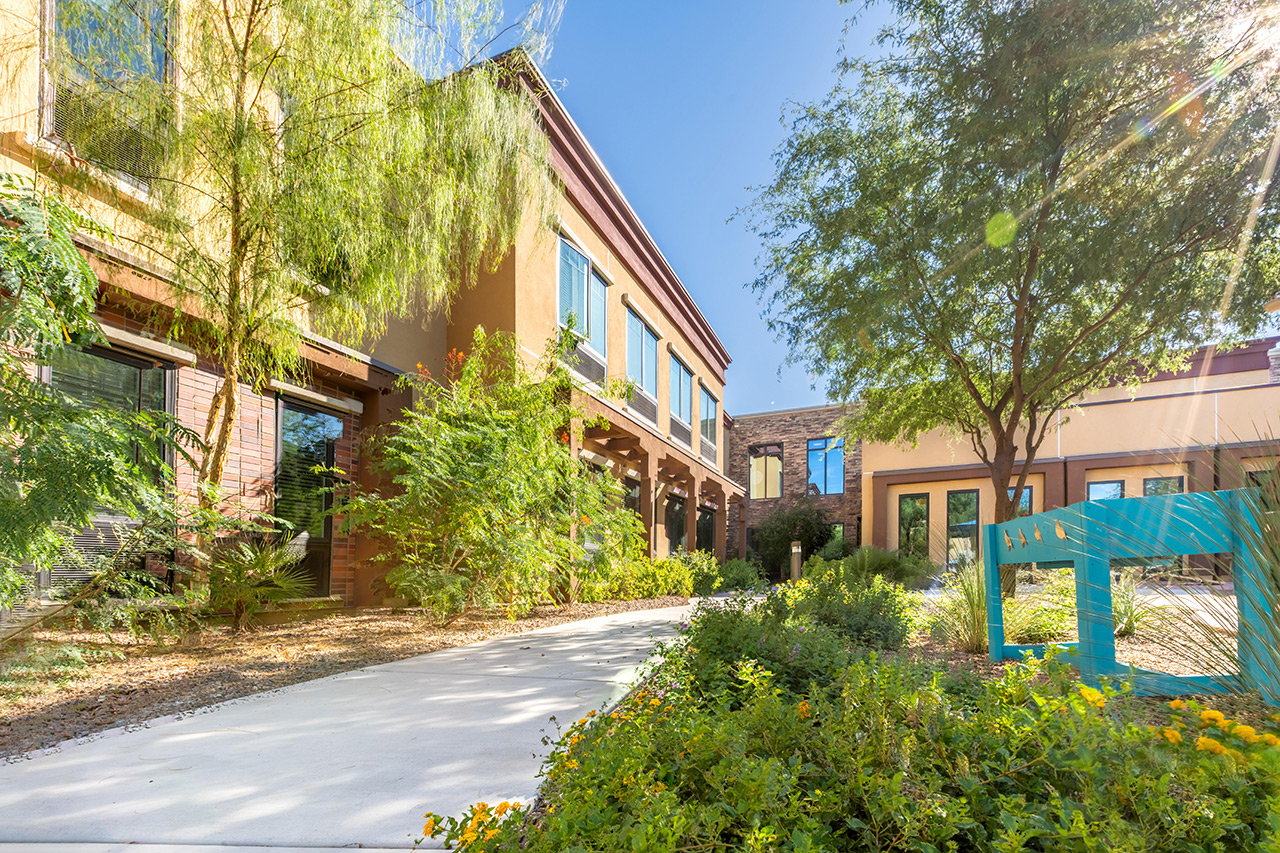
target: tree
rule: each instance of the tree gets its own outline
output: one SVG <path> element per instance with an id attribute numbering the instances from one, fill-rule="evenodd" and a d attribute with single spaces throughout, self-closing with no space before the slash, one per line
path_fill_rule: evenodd
<path id="1" fill-rule="evenodd" d="M 99 281 L 72 238 L 78 233 L 109 239 L 104 227 L 71 209 L 60 197 L 39 192 L 29 178 L 0 174 L 0 328 L 0 606 L 17 602 L 28 578 L 24 567 L 49 568 L 65 559 L 73 533 L 87 526 L 103 508 L 141 517 L 162 504 L 167 448 L 179 449 L 192 438 L 168 419 L 148 413 L 87 408 L 35 378 L 35 365 L 53 363 L 86 345 L 106 343 L 93 315 Z"/>
<path id="2" fill-rule="evenodd" d="M 757 525 L 754 536 L 754 546 L 766 575 L 772 574 L 785 576 L 791 559 L 791 542 L 800 541 L 803 560 L 814 554 L 832 539 L 832 525 L 824 510 L 811 501 L 803 500 L 791 508 L 776 510 Z"/>
<path id="3" fill-rule="evenodd" d="M 1137 383 L 1159 371 L 1185 366 L 1189 352 L 1210 340 L 1226 344 L 1259 330 L 1265 300 L 1276 291 L 1276 205 L 1268 191 L 1280 140 L 1274 16 L 1245 1 L 1209 5 L 1189 0 L 892 0 L 897 19 L 879 37 L 889 48 L 884 59 L 843 59 L 840 81 L 828 98 L 797 110 L 791 135 L 776 153 L 777 178 L 760 192 L 750 213 L 766 247 L 755 286 L 772 313 L 770 324 L 838 399 L 861 401 L 844 425 L 845 432 L 869 441 L 912 443 L 921 432 L 942 428 L 964 435 L 987 468 L 996 491 L 995 520 L 1013 518 L 1032 463 L 1062 413 L 1084 394 L 1108 385 Z M 1010 595 L 1017 580 L 1008 572 L 1003 586 Z"/>
<path id="4" fill-rule="evenodd" d="M 570 430 L 585 419 L 575 400 L 576 385 L 567 367 L 568 348 L 556 347 L 536 366 L 526 364 L 517 340 L 506 334 L 489 335 L 477 328 L 469 354 L 450 353 L 445 377 L 433 377 L 425 370 L 411 381 L 417 402 L 389 434 L 372 443 L 373 465 L 395 484 L 391 491 L 357 491 L 343 509 L 347 525 L 368 531 L 386 543 L 379 560 L 392 567 L 388 579 L 394 588 L 421 601 L 443 620 L 450 620 L 470 608 L 501 605 L 513 616 L 528 610 L 540 599 L 574 583 L 574 573 L 607 568 L 607 562 L 628 552 L 640 539 L 637 516 L 624 506 L 624 490 L 618 478 L 569 452 Z"/>
<path id="5" fill-rule="evenodd" d="M 202 505 L 215 505 L 239 408 L 239 383 L 258 388 L 274 375 L 299 370 L 299 332 L 312 327 L 358 344 L 379 334 L 388 316 L 438 309 L 454 289 L 501 261 L 527 208 L 544 211 L 552 198 L 546 139 L 535 122 L 536 109 L 518 86 L 506 86 L 504 65 L 476 62 L 496 37 L 531 41 L 545 10 L 538 1 L 517 26 L 500 30 L 501 6 L 492 0 L 423 4 L 386 0 L 216 0 L 115 0 L 59 0 L 49 74 L 81 104 L 65 132 L 79 156 L 145 185 L 148 208 L 135 227 L 118 230 L 174 274 L 177 319 L 172 328 L 212 359 L 223 373 L 203 432 L 208 448 L 197 472 Z M 132 160 L 120 161 L 121 133 L 135 141 Z"/>

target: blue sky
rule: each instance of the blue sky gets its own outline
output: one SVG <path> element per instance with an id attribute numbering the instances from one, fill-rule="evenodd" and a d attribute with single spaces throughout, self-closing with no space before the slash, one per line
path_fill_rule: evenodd
<path id="1" fill-rule="evenodd" d="M 748 188 L 767 182 L 772 175 L 772 153 L 787 134 L 779 119 L 785 102 L 819 99 L 832 88 L 845 23 L 861 4 L 842 5 L 834 0 L 793 0 L 785 4 L 755 0 L 650 0 L 641 4 L 583 0 L 568 0 L 545 72 L 559 84 L 557 92 L 732 355 L 724 407 L 731 415 L 824 403 L 825 394 L 799 366 L 779 371 L 787 351 L 765 327 L 756 295 L 743 286 L 754 278 L 760 243 L 742 220 L 726 221 L 753 197 Z M 884 11 L 879 8 L 863 13 L 848 36 L 848 50 L 855 55 L 868 52 Z"/>

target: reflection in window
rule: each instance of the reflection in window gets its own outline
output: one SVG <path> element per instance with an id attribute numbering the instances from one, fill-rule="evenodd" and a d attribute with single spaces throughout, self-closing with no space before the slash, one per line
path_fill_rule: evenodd
<path id="1" fill-rule="evenodd" d="M 700 431 L 702 442 L 713 447 L 717 442 L 717 423 L 718 401 L 703 386 L 700 397 Z"/>
<path id="2" fill-rule="evenodd" d="M 844 450 L 842 438 L 822 438 L 808 440 L 808 481 L 806 490 L 808 495 L 842 494 L 844 490 Z"/>
<path id="3" fill-rule="evenodd" d="M 686 500 L 676 496 L 668 496 L 665 505 L 665 529 L 668 545 L 668 551 L 673 554 L 686 548 Z"/>
<path id="4" fill-rule="evenodd" d="M 571 324 L 576 332 L 581 335 L 586 345 L 598 355 L 607 357 L 607 284 L 592 266 L 586 256 L 562 238 L 560 242 L 559 293 L 559 317 L 561 325 L 567 327 Z"/>
<path id="5" fill-rule="evenodd" d="M 929 555 L 929 538 L 928 534 L 929 514 L 929 496 L 924 494 L 916 495 L 901 495 L 898 502 L 899 522 L 898 548 L 900 555 L 927 559 Z"/>
<path id="6" fill-rule="evenodd" d="M 776 498 L 781 497 L 782 483 L 782 445 L 778 443 L 750 446 L 749 496 L 753 499 Z"/>
<path id="7" fill-rule="evenodd" d="M 115 354 L 108 355 L 93 351 L 75 351 L 61 354 L 50 367 L 50 384 L 53 389 L 86 406 L 99 406 L 129 413 L 150 412 L 166 412 L 165 370 L 150 363 Z"/>
<path id="8" fill-rule="evenodd" d="M 1029 485 L 1023 487 L 1020 499 L 1017 502 L 1014 509 L 1014 518 L 1021 518 L 1033 514 L 1033 487 Z M 1009 499 L 1014 499 L 1016 489 L 1011 487 L 1008 491 Z"/>
<path id="9" fill-rule="evenodd" d="M 1168 476 L 1164 477 L 1145 478 L 1143 484 L 1143 493 L 1145 497 L 1180 494 L 1184 491 L 1184 476 Z"/>
<path id="10" fill-rule="evenodd" d="M 651 398 L 657 399 L 657 336 L 634 311 L 629 310 L 627 320 L 627 377 Z"/>
<path id="11" fill-rule="evenodd" d="M 947 562 L 949 567 L 955 567 L 958 563 L 976 561 L 978 553 L 979 492 L 975 490 L 949 491 L 947 497 Z"/>
<path id="12" fill-rule="evenodd" d="M 1119 499 L 1125 497 L 1124 481 L 1100 481 L 1088 483 L 1087 488 L 1087 499 L 1091 501 Z"/>
<path id="13" fill-rule="evenodd" d="M 692 426 L 692 386 L 693 374 L 673 353 L 670 357 L 670 408 L 671 414 L 684 424 Z"/>
<path id="14" fill-rule="evenodd" d="M 327 539 L 331 521 L 326 514 L 329 505 L 328 494 L 322 491 L 328 484 L 326 477 L 312 469 L 319 467 L 331 467 L 334 463 L 335 446 L 342 433 L 342 421 L 334 415 L 305 409 L 286 402 L 281 409 L 281 449 L 276 485 L 277 493 L 275 515 L 293 525 L 294 536 L 305 532 L 312 538 Z"/>

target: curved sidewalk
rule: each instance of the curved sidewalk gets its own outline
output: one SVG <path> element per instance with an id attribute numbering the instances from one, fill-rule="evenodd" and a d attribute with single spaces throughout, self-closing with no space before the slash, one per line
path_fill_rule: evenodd
<path id="1" fill-rule="evenodd" d="M 409 848 L 426 811 L 459 815 L 476 801 L 529 800 L 536 794 L 538 769 L 549 748 L 541 739 L 557 737 L 552 715 L 564 725 L 623 696 L 654 641 L 671 635 L 690 607 L 615 614 L 500 638 L 345 673 L 209 707 L 132 731 L 114 730 L 83 742 L 70 742 L 0 768 L 0 851 L 93 851 L 121 845 L 200 845 L 313 848 L 352 847 Z"/>

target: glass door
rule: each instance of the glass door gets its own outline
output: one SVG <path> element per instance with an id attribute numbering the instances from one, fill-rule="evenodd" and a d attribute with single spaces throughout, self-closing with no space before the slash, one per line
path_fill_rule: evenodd
<path id="1" fill-rule="evenodd" d="M 342 437 L 343 421 L 334 415 L 307 408 L 288 401 L 281 401 L 279 407 L 275 515 L 293 526 L 289 532 L 306 554 L 300 568 L 313 580 L 313 596 L 329 595 L 332 546 L 332 518 L 328 514 L 332 496 L 326 489 L 332 483 L 328 476 L 316 471 L 316 467 L 329 468 L 334 464 L 336 443 Z"/>

